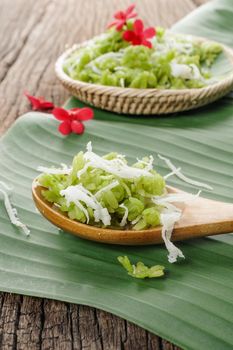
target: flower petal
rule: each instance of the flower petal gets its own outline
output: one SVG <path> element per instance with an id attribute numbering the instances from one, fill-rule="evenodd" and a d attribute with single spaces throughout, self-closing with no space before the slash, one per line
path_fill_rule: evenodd
<path id="1" fill-rule="evenodd" d="M 94 115 L 94 113 L 92 109 L 87 107 L 83 107 L 85 108 L 81 108 L 78 112 L 77 110 L 77 113 L 75 113 L 74 119 L 82 121 L 84 121 L 88 120 L 93 119 Z"/>
<path id="2" fill-rule="evenodd" d="M 144 26 L 143 22 L 141 21 L 143 20 L 138 19 L 136 21 L 135 19 L 134 26 L 133 24 L 135 34 L 138 35 L 142 34 Z"/>
<path id="3" fill-rule="evenodd" d="M 71 123 L 71 127 L 73 132 L 77 134 L 81 134 L 83 133 L 85 128 L 83 124 L 82 122 L 81 124 L 81 122 L 77 120 L 73 120 Z"/>
<path id="4" fill-rule="evenodd" d="M 71 123 L 70 121 L 64 121 L 59 125 L 58 129 L 61 134 L 66 135 L 70 134 L 72 132 Z"/>
<path id="5" fill-rule="evenodd" d="M 32 109 L 35 110 L 39 109 L 40 105 L 40 103 L 38 99 L 33 96 L 29 95 L 28 93 L 24 92 L 24 94 L 28 99 L 30 102 L 32 106 Z"/>
<path id="6" fill-rule="evenodd" d="M 24 93 L 24 95 L 27 97 L 31 104 L 33 110 L 41 110 L 52 109 L 54 106 L 52 102 L 46 101 L 45 101 L 43 97 L 38 97 L 38 98 L 29 94 L 26 90 Z"/>
<path id="7" fill-rule="evenodd" d="M 107 28 L 110 28 L 118 24 L 119 22 L 119 20 L 114 20 L 114 21 L 108 24 Z"/>
<path id="8" fill-rule="evenodd" d="M 117 25 L 116 26 L 116 30 L 118 31 L 122 30 L 122 29 L 125 24 L 125 20 L 119 20 Z"/>
<path id="9" fill-rule="evenodd" d="M 112 28 L 110 27 L 115 26 L 116 30 L 118 31 L 122 30 L 123 27 L 126 23 L 128 19 L 133 18 L 137 16 L 137 13 L 133 12 L 135 7 L 135 4 L 131 4 L 125 11 L 117 11 L 114 15 L 114 17 L 116 20 L 110 23 L 107 28 Z"/>
<path id="10" fill-rule="evenodd" d="M 132 12 L 135 8 L 136 5 L 135 4 L 131 4 L 125 11 L 125 15 L 126 15 L 128 19 L 128 15 L 132 13 Z M 136 12 L 135 15 L 137 15 Z"/>
<path id="11" fill-rule="evenodd" d="M 149 48 L 152 48 L 152 43 L 149 41 L 145 39 L 143 39 L 141 43 L 141 45 L 143 45 Z"/>
<path id="12" fill-rule="evenodd" d="M 135 34 L 135 38 L 132 40 L 132 44 L 135 45 L 142 45 L 143 38 L 140 36 L 136 36 Z"/>
<path id="13" fill-rule="evenodd" d="M 56 119 L 63 121 L 69 121 L 71 118 L 67 110 L 66 110 L 62 108 L 54 108 L 52 112 L 52 113 Z"/>
<path id="14" fill-rule="evenodd" d="M 80 110 L 82 108 L 75 107 L 77 108 L 72 108 L 67 111 L 69 112 L 76 112 Z"/>
<path id="15" fill-rule="evenodd" d="M 123 11 L 119 11 L 114 14 L 114 18 L 121 20 L 125 20 L 126 18 L 125 17 L 125 13 Z"/>
<path id="16" fill-rule="evenodd" d="M 123 34 L 122 36 L 124 40 L 129 41 L 130 41 L 134 40 L 135 36 L 135 35 L 134 31 L 130 30 L 126 30 Z"/>
<path id="17" fill-rule="evenodd" d="M 46 109 L 50 109 L 54 108 L 54 104 L 51 102 L 47 101 L 43 101 L 42 103 L 41 101 L 40 108 L 41 109 L 45 110 Z"/>
<path id="18" fill-rule="evenodd" d="M 151 27 L 150 27 L 146 29 L 145 29 L 143 33 L 145 39 L 151 38 L 155 36 L 156 33 L 155 28 Z"/>
<path id="19" fill-rule="evenodd" d="M 130 18 L 135 18 L 137 15 L 137 13 L 134 13 L 127 15 L 127 20 L 132 19 Z"/>

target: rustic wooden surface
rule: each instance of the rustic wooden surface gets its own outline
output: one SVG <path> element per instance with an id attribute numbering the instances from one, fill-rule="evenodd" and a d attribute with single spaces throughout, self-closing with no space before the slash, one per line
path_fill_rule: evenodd
<path id="1" fill-rule="evenodd" d="M 103 31 L 113 12 L 118 9 L 124 8 L 131 2 L 127 0 L 11 0 L 0 0 L 0 134 L 4 133 L 19 115 L 29 110 L 29 106 L 22 93 L 25 89 L 36 95 L 43 95 L 48 99 L 54 101 L 56 105 L 62 105 L 68 96 L 55 77 L 54 70 L 54 63 L 57 57 L 66 47 L 91 37 Z M 1 293 L 0 298 L 0 350 L 16 349 L 27 350 L 41 349 L 46 350 L 70 350 L 87 349 L 100 350 L 130 349 L 178 350 L 176 346 L 134 325 L 108 313 L 88 307 L 44 299 Z M 168 27 L 207 0 L 135 0 L 138 11 L 147 24 L 156 24 Z"/>

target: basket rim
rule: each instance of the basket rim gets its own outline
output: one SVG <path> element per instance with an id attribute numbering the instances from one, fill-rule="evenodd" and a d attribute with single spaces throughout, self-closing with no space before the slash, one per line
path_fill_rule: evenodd
<path id="1" fill-rule="evenodd" d="M 66 74 L 63 69 L 63 64 L 66 58 L 70 56 L 74 51 L 87 45 L 92 39 L 87 40 L 83 42 L 74 44 L 69 48 L 64 51 L 58 58 L 55 64 L 55 72 L 58 78 L 62 81 L 71 84 L 77 88 L 87 88 L 84 90 L 89 91 L 93 90 L 93 92 L 98 93 L 105 93 L 105 94 L 118 96 L 120 95 L 125 96 L 129 95 L 131 97 L 147 97 L 149 98 L 155 95 L 166 96 L 174 96 L 186 94 L 193 96 L 202 92 L 210 92 L 214 89 L 223 85 L 232 85 L 233 89 L 233 49 L 219 42 L 202 37 L 187 34 L 191 37 L 202 42 L 204 41 L 207 42 L 217 43 L 223 47 L 223 51 L 228 58 L 232 66 L 232 72 L 228 76 L 224 78 L 219 81 L 201 88 L 179 89 L 164 89 L 148 88 L 144 89 L 134 88 L 125 88 L 113 86 L 109 86 L 98 84 L 89 83 L 78 80 L 73 79 Z"/>

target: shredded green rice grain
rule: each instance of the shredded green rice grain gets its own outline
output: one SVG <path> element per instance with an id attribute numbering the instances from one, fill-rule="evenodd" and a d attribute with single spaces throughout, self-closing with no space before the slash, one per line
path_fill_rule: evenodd
<path id="1" fill-rule="evenodd" d="M 211 42 L 200 42 L 189 36 L 174 34 L 162 28 L 156 28 L 158 34 L 151 40 L 152 49 L 142 45 L 134 46 L 122 39 L 122 33 L 112 28 L 105 33 L 89 41 L 88 45 L 72 53 L 66 60 L 63 67 L 64 71 L 73 79 L 95 84 L 123 87 L 136 88 L 179 89 L 204 87 L 212 82 L 210 68 L 213 63 L 222 50 L 222 48 L 219 44 Z M 129 20 L 126 29 L 132 25 Z"/>

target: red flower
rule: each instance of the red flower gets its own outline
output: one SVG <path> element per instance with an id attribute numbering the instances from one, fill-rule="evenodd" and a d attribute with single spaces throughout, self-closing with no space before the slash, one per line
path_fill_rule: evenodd
<path id="1" fill-rule="evenodd" d="M 123 26 L 126 24 L 127 20 L 128 20 L 137 16 L 138 15 L 134 12 L 133 11 L 135 7 L 135 4 L 131 4 L 125 11 L 119 11 L 114 14 L 114 16 L 115 20 L 108 25 L 108 28 L 115 26 L 116 30 L 118 31 L 122 30 Z"/>
<path id="2" fill-rule="evenodd" d="M 24 94 L 28 99 L 31 103 L 33 111 L 34 110 L 45 110 L 54 108 L 54 104 L 51 102 L 47 101 L 42 97 L 38 97 L 38 98 L 34 96 L 30 95 L 29 94 L 26 90 L 24 93 Z"/>
<path id="3" fill-rule="evenodd" d="M 66 135 L 67 135 L 71 133 L 82 134 L 84 131 L 84 126 L 82 122 L 93 118 L 94 116 L 93 110 L 90 108 L 84 107 L 86 108 L 75 108 L 68 110 L 66 110 L 62 108 L 54 108 L 52 112 L 52 113 L 57 120 L 62 121 L 58 128 L 61 134 Z"/>
<path id="4" fill-rule="evenodd" d="M 132 45 L 142 45 L 152 48 L 152 45 L 150 41 L 146 39 L 148 39 L 153 37 L 156 35 L 156 31 L 155 28 L 151 27 L 144 29 L 144 25 L 141 19 L 136 19 L 133 25 L 133 30 L 126 30 L 123 34 L 123 39 L 132 43 Z"/>

